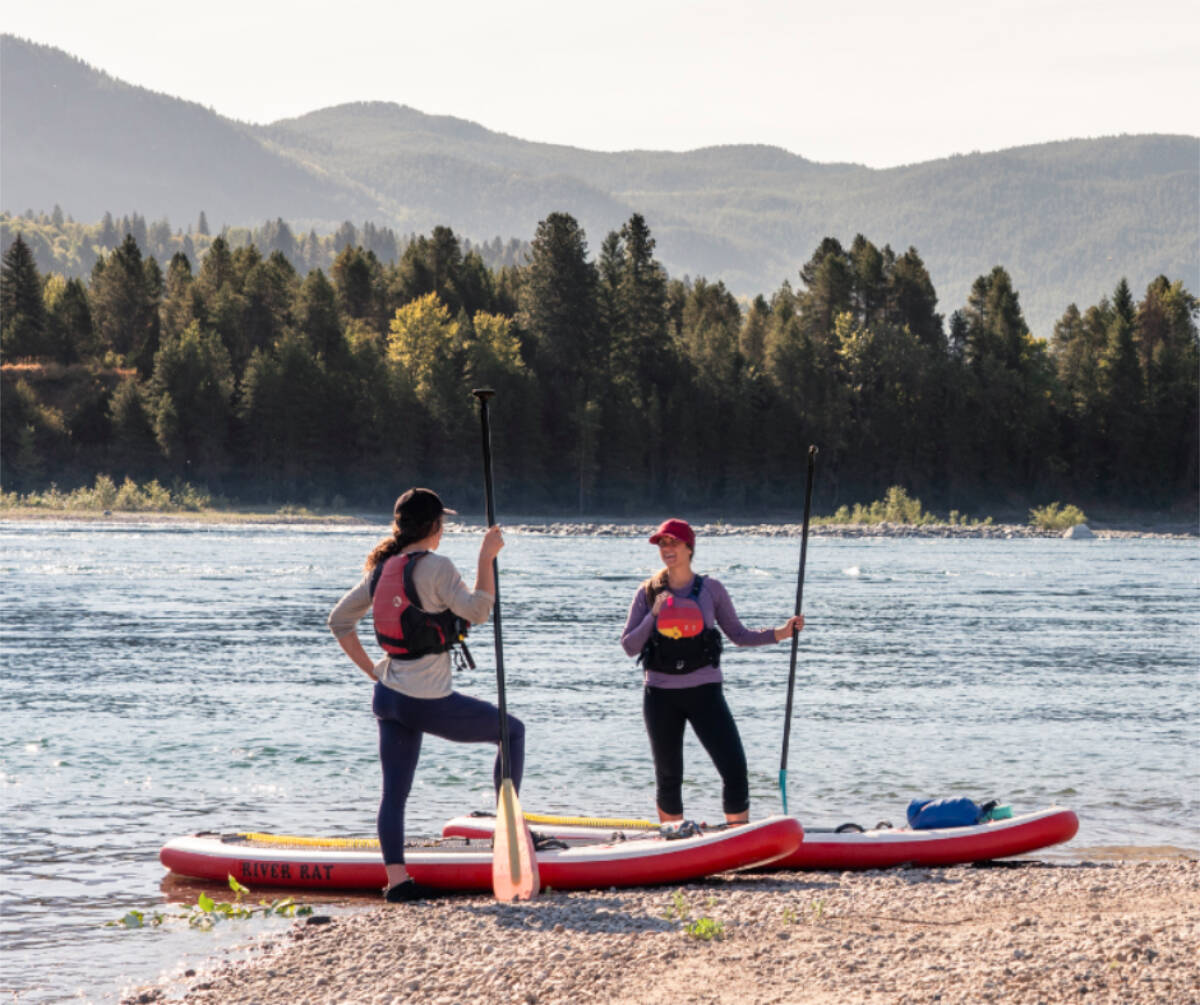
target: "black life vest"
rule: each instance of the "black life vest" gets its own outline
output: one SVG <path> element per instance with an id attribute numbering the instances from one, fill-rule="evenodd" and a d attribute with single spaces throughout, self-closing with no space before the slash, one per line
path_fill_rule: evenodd
<path id="1" fill-rule="evenodd" d="M 462 643 L 470 624 L 449 610 L 435 614 L 422 610 L 414 581 L 414 573 L 418 560 L 428 552 L 421 551 L 394 555 L 377 564 L 372 574 L 370 585 L 375 633 L 378 643 L 391 657 L 402 660 L 412 660 L 428 654 L 445 652 Z"/>
<path id="2" fill-rule="evenodd" d="M 656 619 L 656 625 L 637 659 L 646 669 L 669 674 L 685 674 L 705 666 L 719 666 L 722 649 L 722 638 L 716 627 L 705 627 L 702 610 L 697 600 L 705 577 L 695 575 L 688 597 L 681 599 L 669 595 Z"/>

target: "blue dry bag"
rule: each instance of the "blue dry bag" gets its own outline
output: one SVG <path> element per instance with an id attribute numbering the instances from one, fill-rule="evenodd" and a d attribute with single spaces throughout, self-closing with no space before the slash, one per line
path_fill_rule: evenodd
<path id="1" fill-rule="evenodd" d="M 973 800 L 964 797 L 929 800 L 914 800 L 908 805 L 907 816 L 909 826 L 913 829 L 932 829 L 969 826 L 979 823 L 984 816 L 984 811 Z"/>

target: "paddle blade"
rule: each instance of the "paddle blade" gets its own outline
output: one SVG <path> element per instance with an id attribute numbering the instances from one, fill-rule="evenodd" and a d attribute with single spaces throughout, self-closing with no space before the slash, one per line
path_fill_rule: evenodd
<path id="1" fill-rule="evenodd" d="M 779 785 L 781 794 L 782 810 L 782 815 L 788 815 L 787 800 L 787 769 L 781 769 L 779 773 Z"/>
<path id="2" fill-rule="evenodd" d="M 501 901 L 530 900 L 538 894 L 540 887 L 537 863 L 532 835 L 524 818 L 517 794 L 511 779 L 505 778 L 502 782 L 498 800 L 494 835 L 493 876 L 493 889 L 496 898 Z"/>

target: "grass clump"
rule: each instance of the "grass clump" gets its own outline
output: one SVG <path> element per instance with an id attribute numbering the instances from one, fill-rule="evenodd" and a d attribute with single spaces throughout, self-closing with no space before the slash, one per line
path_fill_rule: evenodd
<path id="1" fill-rule="evenodd" d="M 1056 501 L 1042 507 L 1037 507 L 1030 510 L 1029 519 L 1030 525 L 1041 530 L 1065 530 L 1088 521 L 1086 516 L 1081 509 L 1074 505 L 1060 506 L 1060 502 Z"/>
<path id="2" fill-rule="evenodd" d="M 662 917 L 667 920 L 679 921 L 685 934 L 691 938 L 701 941 L 713 941 L 725 938 L 725 923 L 705 915 L 693 918 L 691 908 L 681 888 L 672 892 L 672 901 L 662 913 Z M 718 903 L 716 896 L 709 896 L 706 905 L 710 910 Z"/>
<path id="3" fill-rule="evenodd" d="M 708 916 L 703 916 L 691 922 L 686 926 L 685 930 L 689 937 L 702 941 L 722 940 L 725 936 L 725 924 Z"/>

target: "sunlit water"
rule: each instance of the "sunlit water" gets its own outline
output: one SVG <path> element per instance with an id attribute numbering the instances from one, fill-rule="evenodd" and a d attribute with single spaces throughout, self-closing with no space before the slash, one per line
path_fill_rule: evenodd
<path id="1" fill-rule="evenodd" d="M 117 999 L 121 990 L 181 971 L 220 947 L 273 929 L 258 922 L 231 922 L 215 934 L 188 930 L 184 922 L 133 931 L 103 926 L 131 909 L 174 911 L 197 891 L 165 880 L 156 852 L 169 837 L 206 829 L 255 829 L 339 835 L 372 835 L 379 781 L 369 681 L 344 658 L 323 622 L 384 528 L 0 524 L 3 611 L 0 764 L 3 811 L 0 991 L 24 1002 Z M 1082 825 L 1073 845 L 1200 845 L 1200 776 L 1196 740 L 1200 551 L 1195 541 L 812 539 L 789 757 L 789 809 L 811 825 L 902 820 L 910 798 L 954 794 L 1001 799 L 1019 812 L 1057 803 L 1076 809 Z M 530 811 L 652 815 L 652 770 L 642 724 L 639 674 L 617 642 L 636 583 L 654 568 L 655 550 L 639 539 L 512 535 L 500 558 L 509 707 L 528 725 L 527 770 L 521 797 Z M 777 812 L 789 646 L 729 652 L 726 690 L 747 747 L 755 813 Z M 795 596 L 796 540 L 748 536 L 701 540 L 695 565 L 723 580 L 748 626 L 776 625 L 790 612 Z M 436 834 L 447 816 L 490 805 L 491 754 L 484 749 L 426 740 L 409 809 L 409 835 Z M 685 799 L 690 817 L 719 819 L 719 784 L 709 761 L 689 734 Z M 491 626 L 472 635 L 479 669 L 457 680 L 460 690 L 495 700 Z M 442 549 L 464 570 L 473 569 L 478 535 L 448 535 Z"/>

